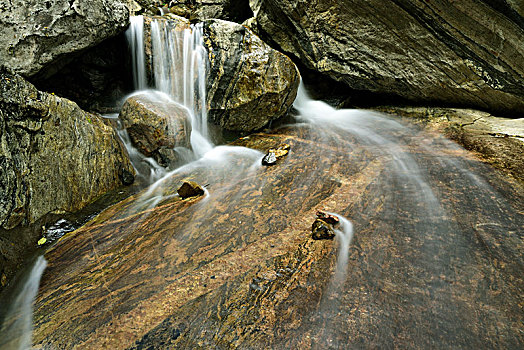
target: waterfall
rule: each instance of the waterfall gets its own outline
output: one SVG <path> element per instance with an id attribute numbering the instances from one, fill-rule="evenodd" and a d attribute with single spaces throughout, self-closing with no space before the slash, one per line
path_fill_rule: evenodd
<path id="1" fill-rule="evenodd" d="M 126 33 L 127 40 L 129 44 L 131 53 L 132 68 L 134 89 L 137 90 L 143 90 L 147 88 L 147 83 L 145 59 L 144 38 L 144 31 L 143 29 L 144 25 L 143 16 L 132 16 L 130 19 L 130 26 Z"/>
<path id="2" fill-rule="evenodd" d="M 5 315 L 3 323 L 0 332 L 0 348 L 5 349 L 30 349 L 32 346 L 32 336 L 33 326 L 32 322 L 33 316 L 33 303 L 37 294 L 41 277 L 48 263 L 43 256 L 39 256 L 34 263 L 28 276 L 27 279 L 21 281 L 20 285 L 15 290 L 15 298 Z"/>
<path id="3" fill-rule="evenodd" d="M 176 102 L 187 108 L 190 114 L 191 132 L 190 140 L 193 151 L 198 158 L 213 148 L 209 139 L 207 123 L 206 92 L 205 88 L 207 64 L 207 54 L 203 41 L 203 27 L 201 23 L 190 27 L 182 28 L 177 28 L 172 21 L 154 19 L 151 24 L 152 60 L 152 69 L 156 88 L 169 96 Z"/>

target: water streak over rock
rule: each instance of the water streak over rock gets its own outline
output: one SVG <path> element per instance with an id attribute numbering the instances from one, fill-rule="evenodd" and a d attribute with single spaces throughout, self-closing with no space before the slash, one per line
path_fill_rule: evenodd
<path id="1" fill-rule="evenodd" d="M 448 140 L 366 111 L 336 111 L 321 103 L 296 104 L 300 111 L 317 111 L 318 121 L 303 113 L 306 123 L 243 138 L 234 144 L 264 150 L 288 143 L 293 151 L 275 167 L 260 167 L 261 153 L 238 147 L 217 147 L 198 161 L 178 169 L 146 191 L 107 210 L 89 224 L 66 237 L 45 256 L 49 262 L 36 304 L 35 345 L 64 348 L 222 348 L 360 348 L 368 346 L 429 347 L 435 344 L 444 347 L 517 347 L 521 341 L 518 331 L 522 317 L 519 303 L 522 287 L 521 233 L 522 215 L 515 210 L 524 204 L 520 187 L 500 180 L 495 173 Z M 346 217 L 335 240 L 311 240 L 311 222 L 320 208 Z M 207 184 L 207 196 L 183 201 L 173 194 L 185 178 Z M 344 255 L 336 260 L 336 249 Z"/>

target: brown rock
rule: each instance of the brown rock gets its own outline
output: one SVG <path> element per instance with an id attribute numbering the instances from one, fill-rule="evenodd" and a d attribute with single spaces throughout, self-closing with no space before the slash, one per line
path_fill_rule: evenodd
<path id="1" fill-rule="evenodd" d="M 190 181 L 184 181 L 184 182 L 181 187 L 177 190 L 177 192 L 182 199 L 199 196 L 203 195 L 205 193 L 203 188 L 198 184 L 196 182 Z"/>
<path id="2" fill-rule="evenodd" d="M 339 218 L 326 212 L 321 210 L 318 210 L 316 214 L 318 219 L 320 219 L 327 223 L 328 223 L 332 225 L 338 225 L 339 223 Z"/>
<path id="3" fill-rule="evenodd" d="M 123 106 L 119 117 L 122 121 L 123 127 L 127 129 L 131 140 L 134 146 L 145 155 L 153 157 L 160 164 L 164 166 L 168 166 L 176 162 L 175 153 L 164 152 L 179 146 L 188 147 L 190 130 L 188 109 L 160 94 L 148 93 L 138 94 L 127 99 Z"/>
<path id="4" fill-rule="evenodd" d="M 312 226 L 312 238 L 315 240 L 329 239 L 333 239 L 335 237 L 335 233 L 332 225 L 329 223 L 321 219 L 317 218 L 314 222 Z"/>

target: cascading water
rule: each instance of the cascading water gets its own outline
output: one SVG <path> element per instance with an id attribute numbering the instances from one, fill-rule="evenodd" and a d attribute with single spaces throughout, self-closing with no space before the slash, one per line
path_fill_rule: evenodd
<path id="1" fill-rule="evenodd" d="M 126 33 L 127 40 L 130 47 L 134 89 L 137 90 L 142 90 L 147 89 L 147 82 L 145 58 L 144 39 L 143 35 L 144 31 L 143 29 L 144 25 L 143 16 L 130 16 L 130 26 Z"/>
<path id="2" fill-rule="evenodd" d="M 41 277 L 47 265 L 47 261 L 40 255 L 34 262 L 28 275 L 20 281 L 18 286 L 13 291 L 16 296 L 4 316 L 0 329 L 0 348 L 7 350 L 24 350 L 32 348 L 33 314 L 33 306 L 34 300 L 37 294 Z"/>
<path id="3" fill-rule="evenodd" d="M 172 22 L 164 20 L 155 20 L 151 24 L 152 59 L 153 63 L 152 68 L 156 88 L 160 91 L 165 93 L 175 101 L 187 108 L 190 114 L 191 133 L 190 140 L 192 148 L 197 158 L 202 156 L 208 151 L 212 149 L 212 144 L 209 140 L 207 121 L 206 96 L 205 86 L 207 65 L 207 53 L 203 43 L 203 26 L 199 24 L 184 28 L 174 28 Z"/>

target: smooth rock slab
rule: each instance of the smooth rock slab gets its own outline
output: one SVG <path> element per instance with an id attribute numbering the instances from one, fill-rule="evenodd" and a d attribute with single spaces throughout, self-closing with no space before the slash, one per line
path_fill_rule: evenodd
<path id="1" fill-rule="evenodd" d="M 353 128 L 337 132 L 333 126 L 307 125 L 285 128 L 268 135 L 257 134 L 242 139 L 234 144 L 265 150 L 286 143 L 294 150 L 275 167 L 259 166 L 263 153 L 225 145 L 214 150 L 214 157 L 184 167 L 155 187 L 154 193 L 145 192 L 110 208 L 86 226 L 62 239 L 46 256 L 48 263 L 35 305 L 34 345 L 61 348 L 209 348 L 364 348 L 372 344 L 381 347 L 417 348 L 424 347 L 520 347 L 522 272 L 522 236 L 518 233 L 524 218 L 517 212 L 524 202 L 521 186 L 504 180 L 464 150 L 437 135 L 401 126 L 391 120 L 360 115 Z M 351 220 L 355 229 L 344 278 L 334 278 L 338 241 L 311 240 L 311 225 L 319 209 L 340 214 Z M 209 196 L 183 201 L 172 195 L 182 180 L 189 178 L 200 183 L 208 183 Z M 415 169 L 440 201 L 436 207 L 415 176 Z M 383 138 L 374 143 L 361 135 L 357 128 L 379 133 Z M 153 209 L 147 200 L 164 193 L 165 198 Z"/>

